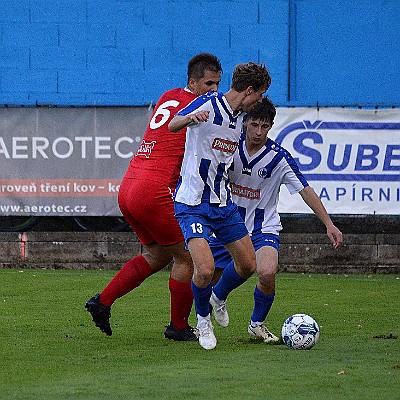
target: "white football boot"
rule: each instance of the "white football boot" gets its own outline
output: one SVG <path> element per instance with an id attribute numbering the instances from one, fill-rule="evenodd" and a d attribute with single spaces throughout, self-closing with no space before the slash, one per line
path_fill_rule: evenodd
<path id="1" fill-rule="evenodd" d="M 226 300 L 219 300 L 214 293 L 213 291 L 210 298 L 210 303 L 213 309 L 215 319 L 218 324 L 223 327 L 227 327 L 229 324 L 229 316 L 226 307 Z"/>
<path id="2" fill-rule="evenodd" d="M 279 341 L 279 338 L 269 331 L 265 325 L 263 324 L 255 326 L 252 326 L 252 324 L 249 324 L 248 329 L 249 334 L 254 338 L 260 338 L 266 343 L 275 343 Z"/>
<path id="3" fill-rule="evenodd" d="M 215 336 L 213 332 L 213 326 L 211 322 L 211 316 L 209 313 L 205 318 L 197 314 L 197 318 L 198 322 L 197 327 L 199 334 L 199 342 L 202 347 L 207 350 L 213 349 L 216 347 L 217 341 Z"/>

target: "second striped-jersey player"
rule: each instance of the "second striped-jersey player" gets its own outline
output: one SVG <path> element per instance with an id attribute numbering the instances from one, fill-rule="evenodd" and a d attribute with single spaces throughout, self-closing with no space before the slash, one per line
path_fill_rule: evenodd
<path id="1" fill-rule="evenodd" d="M 245 145 L 245 135 L 242 135 L 237 151 L 234 156 L 234 160 L 229 172 L 232 197 L 233 201 L 238 205 L 239 211 L 251 236 L 260 233 L 269 233 L 278 234 L 282 229 L 277 208 L 281 183 L 285 185 L 291 194 L 299 193 L 303 189 L 309 185 L 289 152 L 272 140 L 268 138 L 264 146 L 253 155 L 249 155 Z"/>
<path id="2" fill-rule="evenodd" d="M 256 253 L 258 278 L 254 293 L 254 305 L 247 331 L 251 337 L 259 338 L 268 343 L 278 342 L 279 338 L 267 329 L 264 323 L 275 299 L 275 283 L 280 245 L 279 233 L 282 229 L 277 209 L 281 185 L 286 186 L 291 194 L 299 193 L 305 202 L 325 225 L 327 229 L 327 234 L 332 244 L 336 248 L 342 244 L 342 234 L 333 224 L 325 208 L 316 193 L 309 185 L 289 152 L 267 136 L 273 125 L 276 114 L 275 106 L 266 96 L 262 102 L 249 112 L 244 123 L 245 134 L 241 138 L 229 174 L 232 198 L 235 203 L 250 235 Z M 210 243 L 217 271 L 214 281 L 223 269 L 220 280 L 214 287 L 210 300 L 216 321 L 225 328 L 229 323 L 229 316 L 226 309 L 226 300 L 231 290 L 229 281 L 234 267 L 233 259 L 219 241 L 214 238 Z"/>

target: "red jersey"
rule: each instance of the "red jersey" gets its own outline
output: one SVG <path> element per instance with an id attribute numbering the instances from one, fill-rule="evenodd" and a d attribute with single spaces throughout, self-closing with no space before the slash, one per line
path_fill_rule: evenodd
<path id="1" fill-rule="evenodd" d="M 186 129 L 180 131 L 175 133 L 168 130 L 168 124 L 179 110 L 183 108 L 198 96 L 185 89 L 178 88 L 167 91 L 161 96 L 156 105 L 149 123 L 144 134 L 142 142 L 137 152 L 131 161 L 125 176 L 128 178 L 136 178 L 149 180 L 163 183 L 169 186 L 171 190 L 175 189 L 179 176 L 185 148 L 186 133 Z"/>

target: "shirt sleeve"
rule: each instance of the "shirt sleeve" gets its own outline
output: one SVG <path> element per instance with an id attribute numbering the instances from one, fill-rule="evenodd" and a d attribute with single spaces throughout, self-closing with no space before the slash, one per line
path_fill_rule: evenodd
<path id="1" fill-rule="evenodd" d="M 286 185 L 291 195 L 296 194 L 309 185 L 307 181 L 303 175 L 300 171 L 296 162 L 290 154 L 290 153 L 285 150 L 285 156 L 281 159 L 285 164 L 283 168 L 283 176 L 282 183 Z"/>
<path id="2" fill-rule="evenodd" d="M 206 105 L 213 96 L 208 93 L 207 94 L 200 96 L 196 98 L 184 108 L 180 110 L 177 114 L 177 115 L 181 116 L 185 116 L 193 113 L 201 109 L 208 109 Z"/>

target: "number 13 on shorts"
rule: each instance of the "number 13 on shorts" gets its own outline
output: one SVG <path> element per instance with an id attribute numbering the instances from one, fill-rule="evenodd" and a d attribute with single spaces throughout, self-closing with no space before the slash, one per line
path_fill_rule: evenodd
<path id="1" fill-rule="evenodd" d="M 203 233 L 203 225 L 200 223 L 193 223 L 190 225 L 192 229 L 192 233 Z"/>

